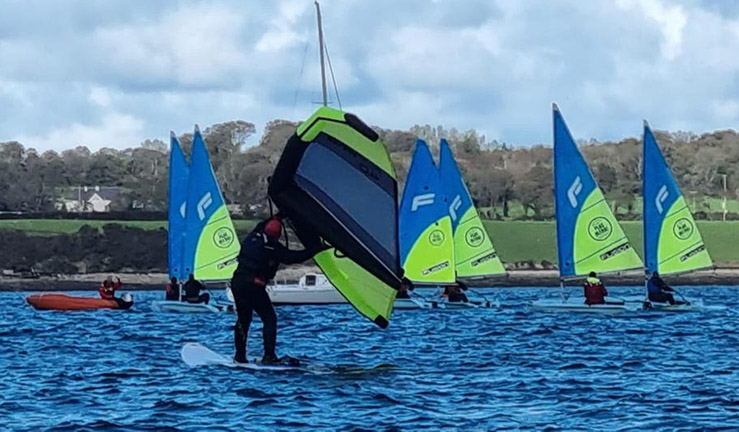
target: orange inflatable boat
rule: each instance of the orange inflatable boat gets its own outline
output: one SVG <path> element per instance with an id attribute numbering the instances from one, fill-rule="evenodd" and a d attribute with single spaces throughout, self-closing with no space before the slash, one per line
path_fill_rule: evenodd
<path id="1" fill-rule="evenodd" d="M 121 299 L 111 300 L 107 300 L 99 298 L 70 296 L 65 294 L 49 293 L 51 294 L 38 294 L 27 296 L 26 301 L 33 307 L 40 310 L 84 310 L 107 309 L 129 309 L 133 304 L 133 300 L 127 301 Z"/>

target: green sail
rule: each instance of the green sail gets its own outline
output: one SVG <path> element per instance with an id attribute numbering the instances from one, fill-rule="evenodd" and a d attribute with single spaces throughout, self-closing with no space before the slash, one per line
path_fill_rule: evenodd
<path id="1" fill-rule="evenodd" d="M 384 283 L 355 262 L 345 257 L 337 256 L 335 249 L 330 249 L 317 254 L 314 258 L 315 262 L 321 269 L 332 284 L 347 300 L 357 311 L 375 323 L 389 322 L 391 315 L 397 291 Z"/>
<path id="2" fill-rule="evenodd" d="M 280 209 L 280 213 L 292 222 L 298 235 L 302 232 L 314 232 L 331 248 L 316 255 L 314 259 L 333 285 L 357 311 L 382 328 L 386 327 L 389 323 L 396 292 L 400 287 L 403 274 L 399 258 L 398 235 L 397 178 L 389 155 L 384 143 L 375 132 L 354 115 L 322 106 L 298 128 L 296 134 L 289 139 L 272 176 L 268 190 L 270 196 Z"/>
<path id="3" fill-rule="evenodd" d="M 574 254 L 575 274 L 581 276 L 593 271 L 600 273 L 616 272 L 628 269 L 634 269 L 642 267 L 642 262 L 635 250 L 631 246 L 627 237 L 612 212 L 600 189 L 596 187 L 585 201 L 577 219 L 574 232 Z"/>
<path id="4" fill-rule="evenodd" d="M 713 263 L 711 257 L 706 249 L 701 235 L 691 213 L 682 196 L 670 207 L 663 221 L 659 236 L 658 259 L 658 271 L 663 274 L 687 272 L 699 269 L 712 267 Z"/>
<path id="5" fill-rule="evenodd" d="M 208 224 L 204 226 L 199 238 L 195 258 L 194 275 L 197 280 L 206 281 L 219 281 L 230 280 L 238 264 L 237 257 L 240 251 L 240 246 L 232 220 L 225 204 L 213 214 Z"/>
<path id="6" fill-rule="evenodd" d="M 643 143 L 644 160 L 643 167 L 644 242 L 646 269 L 648 275 L 656 271 L 664 274 L 685 272 L 713 266 L 712 262 L 693 217 L 648 124 L 645 121 Z"/>
<path id="7" fill-rule="evenodd" d="M 615 272 L 643 267 L 642 263 L 612 212 L 569 131 L 558 108 L 554 104 L 553 109 L 554 131 L 554 161 L 555 201 L 560 278 L 572 278 L 586 275 L 590 272 Z"/>
<path id="8" fill-rule="evenodd" d="M 443 138 L 440 143 L 440 156 L 439 173 L 448 198 L 448 212 L 451 218 L 454 237 L 455 269 L 457 278 L 475 278 L 505 274 L 505 269 L 484 226 L 460 172 L 448 142 Z"/>
<path id="9" fill-rule="evenodd" d="M 400 256 L 406 278 L 418 284 L 450 284 L 455 282 L 454 249 L 454 241 L 451 219 L 448 210 L 448 203 L 443 190 L 440 177 L 432 156 L 425 142 L 419 139 L 414 152 L 399 210 Z"/>
<path id="10" fill-rule="evenodd" d="M 186 209 L 186 226 L 184 250 L 185 268 L 185 275 L 193 274 L 195 278 L 201 281 L 223 281 L 230 280 L 237 266 L 237 257 L 241 248 L 232 221 L 212 167 L 202 135 L 196 126 L 193 143 Z"/>

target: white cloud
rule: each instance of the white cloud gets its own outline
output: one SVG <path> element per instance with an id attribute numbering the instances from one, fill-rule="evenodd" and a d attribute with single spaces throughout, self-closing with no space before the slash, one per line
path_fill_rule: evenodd
<path id="1" fill-rule="evenodd" d="M 551 142 L 550 102 L 559 102 L 577 137 L 607 139 L 639 135 L 641 119 L 647 117 L 656 128 L 674 128 L 698 132 L 735 126 L 739 118 L 739 15 L 729 8 L 691 0 L 619 0 L 615 2 L 575 1 L 523 2 L 518 0 L 460 1 L 327 0 L 321 3 L 327 40 L 343 105 L 370 123 L 383 127 L 407 128 L 417 123 L 480 130 L 490 138 L 521 145 Z M 102 7 L 87 1 L 30 9 L 21 2 L 0 0 L 0 29 L 0 141 L 17 140 L 42 148 L 64 149 L 83 142 L 93 148 L 134 146 L 146 138 L 166 139 L 169 130 L 190 131 L 194 122 L 203 125 L 237 119 L 255 122 L 258 127 L 275 118 L 301 119 L 308 115 L 320 97 L 314 6 L 307 0 L 256 1 L 204 0 L 192 2 L 111 2 Z"/>
<path id="2" fill-rule="evenodd" d="M 659 0 L 618 0 L 617 4 L 622 7 L 629 9 L 638 9 L 648 17 L 653 20 L 662 33 L 664 39 L 661 48 L 662 55 L 668 60 L 673 60 L 681 53 L 682 49 L 683 30 L 687 22 L 687 18 L 681 6 L 673 6 L 669 7 Z"/>
<path id="3" fill-rule="evenodd" d="M 143 131 L 144 124 L 142 120 L 130 115 L 118 113 L 111 113 L 104 116 L 99 124 L 89 125 L 76 123 L 64 128 L 54 129 L 41 136 L 19 136 L 18 141 L 42 151 L 51 149 L 60 150 L 81 146 L 85 146 L 94 151 L 104 147 L 125 148 L 138 144 Z"/>

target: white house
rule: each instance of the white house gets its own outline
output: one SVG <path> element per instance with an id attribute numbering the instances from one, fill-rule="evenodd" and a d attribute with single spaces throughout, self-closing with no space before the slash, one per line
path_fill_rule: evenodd
<path id="1" fill-rule="evenodd" d="M 96 186 L 92 187 L 82 186 L 77 188 L 77 195 L 76 199 L 67 198 L 63 198 L 56 206 L 59 210 L 63 209 L 69 212 L 109 212 L 111 204 L 120 197 L 122 192 L 121 188 L 115 187 L 104 187 Z"/>

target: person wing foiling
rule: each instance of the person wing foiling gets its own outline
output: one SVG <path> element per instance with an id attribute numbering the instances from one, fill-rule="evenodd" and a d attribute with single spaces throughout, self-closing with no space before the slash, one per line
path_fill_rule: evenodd
<path id="1" fill-rule="evenodd" d="M 242 242 L 238 265 L 231 282 L 231 288 L 234 298 L 238 318 L 234 330 L 235 357 L 234 362 L 247 363 L 246 350 L 248 331 L 255 311 L 263 322 L 263 338 L 264 350 L 263 363 L 280 363 L 276 353 L 277 319 L 274 308 L 265 287 L 276 275 L 280 264 L 295 264 L 303 262 L 311 258 L 322 249 L 321 243 L 317 236 L 302 237 L 306 249 L 297 251 L 290 250 L 279 242 L 283 228 L 280 216 L 274 216 L 258 224 L 254 229 Z"/>

